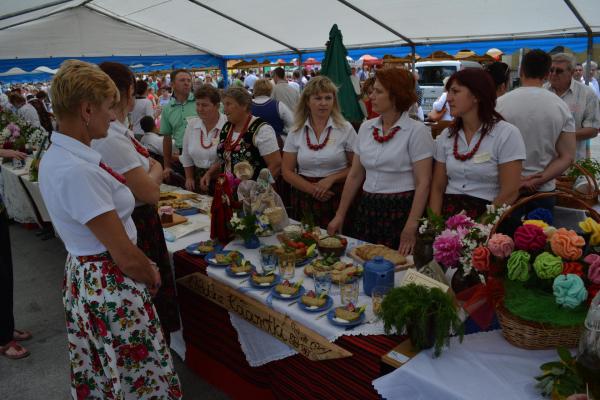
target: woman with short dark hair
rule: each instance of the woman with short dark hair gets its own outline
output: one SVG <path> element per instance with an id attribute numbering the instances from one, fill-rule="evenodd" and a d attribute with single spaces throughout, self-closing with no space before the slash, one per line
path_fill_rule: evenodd
<path id="1" fill-rule="evenodd" d="M 503 120 L 502 116 L 495 111 L 496 101 L 496 92 L 494 83 L 486 71 L 474 69 L 465 69 L 452 75 L 446 85 L 448 101 L 452 115 L 455 119 L 452 126 L 446 129 L 436 138 L 435 159 L 432 186 L 429 204 L 434 213 L 449 216 L 464 210 L 470 216 L 475 218 L 484 213 L 488 204 L 510 204 L 518 198 L 522 165 L 526 155 L 524 142 L 518 128 Z"/>
<path id="2" fill-rule="evenodd" d="M 373 90 L 370 96 L 373 110 L 381 116 L 367 121 L 360 127 L 354 150 L 354 159 L 345 184 L 340 204 L 335 217 L 328 226 L 328 233 L 332 234 L 340 230 L 352 201 L 362 185 L 363 190 L 359 201 L 353 228 L 353 235 L 368 242 L 382 244 L 398 250 L 403 255 L 411 254 L 416 241 L 418 222 L 424 211 L 428 196 L 431 177 L 433 142 L 430 132 L 425 125 L 410 118 L 408 110 L 416 102 L 415 79 L 412 73 L 403 69 L 390 68 L 377 71 Z"/>

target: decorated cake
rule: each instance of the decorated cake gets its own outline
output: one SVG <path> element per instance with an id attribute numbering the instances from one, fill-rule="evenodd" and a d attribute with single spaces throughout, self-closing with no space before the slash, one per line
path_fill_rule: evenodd
<path id="1" fill-rule="evenodd" d="M 173 215 L 174 211 L 173 207 L 169 206 L 163 206 L 158 209 L 158 212 L 160 217 L 161 223 L 172 223 L 173 221 Z"/>

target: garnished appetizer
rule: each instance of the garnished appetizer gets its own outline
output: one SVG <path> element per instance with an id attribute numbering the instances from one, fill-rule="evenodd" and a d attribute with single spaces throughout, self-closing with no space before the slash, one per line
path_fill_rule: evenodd
<path id="1" fill-rule="evenodd" d="M 268 285 L 274 282 L 276 277 L 274 273 L 270 272 L 266 274 L 259 273 L 255 271 L 253 271 L 251 275 L 251 277 L 252 281 L 258 285 Z"/>
<path id="2" fill-rule="evenodd" d="M 226 254 L 224 253 L 217 253 L 215 256 L 215 260 L 220 264 L 230 264 L 238 260 L 242 259 L 242 254 L 237 251 L 232 251 Z"/>
<path id="3" fill-rule="evenodd" d="M 283 295 L 292 296 L 296 294 L 299 290 L 302 285 L 302 280 L 299 281 L 295 283 L 290 282 L 286 279 L 281 283 L 275 286 L 275 290 L 280 294 Z"/>
<path id="4" fill-rule="evenodd" d="M 327 300 L 327 294 L 323 291 L 318 297 L 312 289 L 305 294 L 301 298 L 301 302 L 307 306 L 316 308 L 324 306 Z"/>
<path id="5" fill-rule="evenodd" d="M 214 241 L 210 240 L 200 242 L 197 248 L 198 251 L 205 253 L 209 253 L 214 251 L 215 249 L 215 245 Z"/>
<path id="6" fill-rule="evenodd" d="M 245 260 L 239 261 L 235 260 L 237 261 L 232 262 L 230 269 L 234 274 L 238 274 L 247 273 L 251 271 L 252 269 L 252 265 L 249 261 Z"/>
<path id="7" fill-rule="evenodd" d="M 357 308 L 350 302 L 348 305 L 340 307 L 335 308 L 335 317 L 342 320 L 350 322 L 358 320 L 361 316 L 361 315 L 365 310 L 366 306 L 362 306 Z"/>

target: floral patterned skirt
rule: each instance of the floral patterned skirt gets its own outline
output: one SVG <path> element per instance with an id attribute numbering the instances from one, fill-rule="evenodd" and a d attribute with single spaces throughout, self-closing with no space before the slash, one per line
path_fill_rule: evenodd
<path id="1" fill-rule="evenodd" d="M 355 237 L 370 243 L 377 244 L 382 244 L 393 249 L 399 248 L 400 236 L 411 210 L 414 194 L 414 190 L 409 192 L 386 194 L 380 194 L 363 192 L 360 198 L 353 225 L 351 229 Z"/>
<path id="2" fill-rule="evenodd" d="M 317 200 L 311 195 L 295 188 L 291 187 L 291 197 L 290 201 L 291 205 L 291 217 L 298 221 L 303 221 L 305 217 L 312 216 L 315 225 L 325 229 L 329 223 L 334 217 L 340 202 L 343 187 L 343 183 L 335 183 L 330 190 L 335 193 L 328 201 L 324 202 Z M 302 176 L 302 178 L 312 183 L 316 183 L 322 179 Z"/>
<path id="3" fill-rule="evenodd" d="M 464 210 L 468 216 L 475 220 L 487 211 L 486 205 L 491 204 L 492 202 L 484 199 L 462 194 L 444 194 L 442 209 L 442 215 L 446 218 L 459 213 Z"/>
<path id="4" fill-rule="evenodd" d="M 122 273 L 107 253 L 93 256 L 77 257 L 68 254 L 63 289 L 63 302 L 65 308 L 71 370 L 71 394 L 74 399 L 137 399 L 141 398 L 180 399 L 182 395 L 179 379 L 173 367 L 170 351 L 166 344 L 151 298 L 144 284 L 134 281 Z"/>
<path id="5" fill-rule="evenodd" d="M 143 205 L 135 208 L 132 217 L 137 229 L 137 245 L 144 253 L 149 258 L 157 264 L 161 277 L 161 287 L 153 301 L 158 313 L 163 328 L 166 333 L 177 331 L 180 326 L 177 300 L 173 273 L 170 262 L 160 218 L 155 207 L 150 205 Z"/>

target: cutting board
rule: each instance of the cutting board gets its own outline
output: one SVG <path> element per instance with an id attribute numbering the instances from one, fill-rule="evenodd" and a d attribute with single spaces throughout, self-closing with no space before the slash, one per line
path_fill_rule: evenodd
<path id="1" fill-rule="evenodd" d="M 404 264 L 399 264 L 395 265 L 395 271 L 402 271 L 414 266 L 414 263 L 412 255 L 410 255 L 406 257 L 406 263 Z M 347 256 L 362 264 L 367 260 L 365 260 L 360 257 L 356 254 L 355 248 L 354 248 L 347 252 Z"/>
<path id="2" fill-rule="evenodd" d="M 174 213 L 173 216 L 173 221 L 168 223 L 162 223 L 162 227 L 165 228 L 166 228 L 180 224 L 188 221 L 187 218 L 184 217 L 178 214 Z"/>

